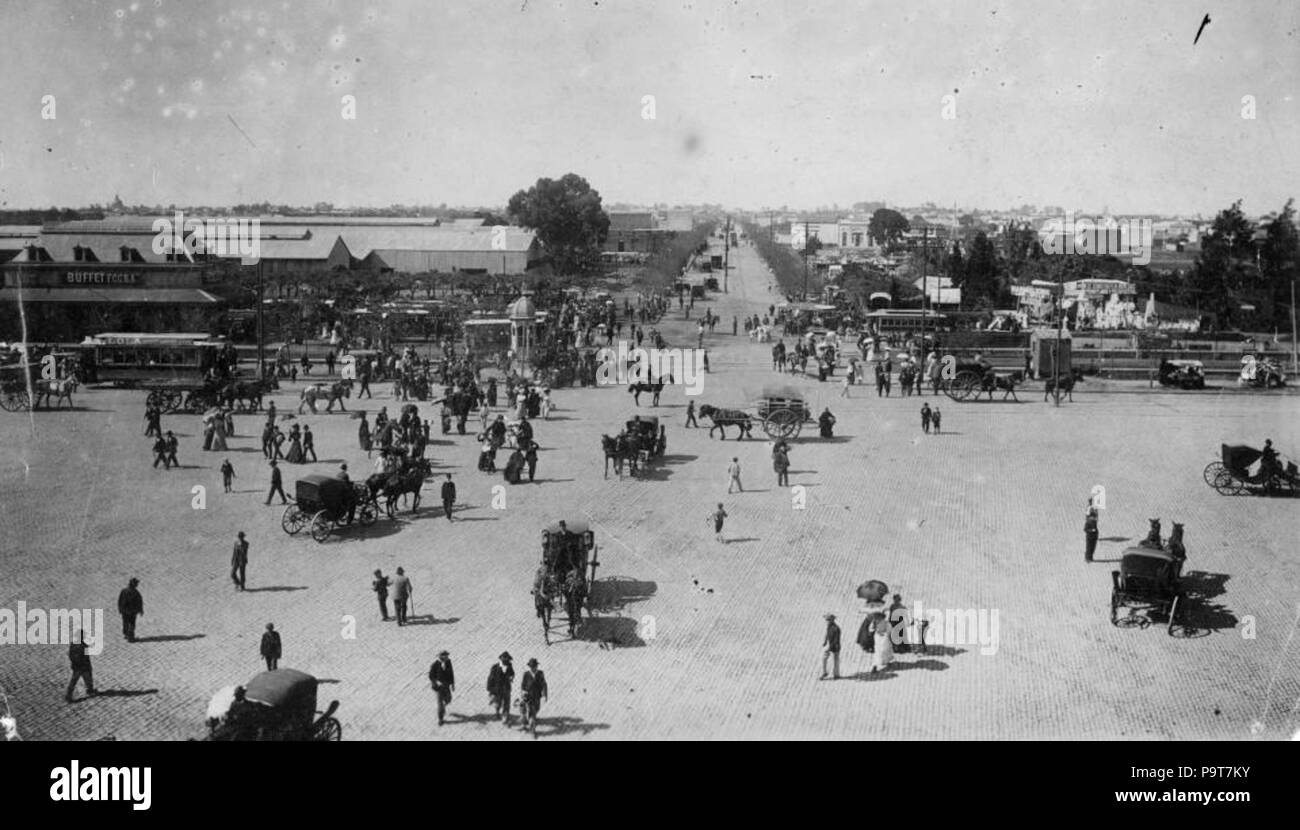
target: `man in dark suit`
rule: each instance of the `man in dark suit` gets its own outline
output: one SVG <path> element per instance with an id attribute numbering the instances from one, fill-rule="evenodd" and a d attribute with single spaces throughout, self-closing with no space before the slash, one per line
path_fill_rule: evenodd
<path id="1" fill-rule="evenodd" d="M 446 713 L 446 705 L 451 702 L 455 684 L 454 671 L 449 656 L 449 651 L 440 651 L 437 660 L 432 664 L 428 675 L 434 692 L 437 697 L 438 726 L 443 725 Z"/>
<path id="2" fill-rule="evenodd" d="M 272 496 L 278 493 L 282 500 L 282 504 L 287 504 L 287 499 L 284 492 L 282 484 L 282 475 L 275 459 L 270 460 L 271 472 L 271 485 L 265 503 L 266 505 L 270 505 Z"/>
<path id="3" fill-rule="evenodd" d="M 531 657 L 527 663 L 528 669 L 524 674 L 521 683 L 521 694 L 524 711 L 524 722 L 522 728 L 526 730 L 530 729 L 536 738 L 536 719 L 542 700 L 548 699 L 548 689 L 544 674 L 539 668 L 538 660 Z"/>
<path id="4" fill-rule="evenodd" d="M 456 497 L 456 487 L 452 479 L 452 475 L 448 473 L 444 482 L 441 487 L 441 499 L 443 504 L 445 515 L 448 521 L 453 521 L 453 508 Z"/>
<path id="5" fill-rule="evenodd" d="M 70 645 L 68 651 L 72 675 L 65 694 L 65 700 L 69 703 L 73 702 L 72 695 L 78 681 L 84 679 L 88 696 L 95 696 L 92 666 L 91 661 L 84 638 L 84 632 L 78 631 Z"/>
<path id="6" fill-rule="evenodd" d="M 231 563 L 231 578 L 238 591 L 244 591 L 249 542 L 245 540 L 245 533 L 240 531 L 234 544 Z"/>
<path id="7" fill-rule="evenodd" d="M 1085 520 L 1085 562 L 1092 562 L 1099 536 L 1098 519 L 1096 508 L 1090 505 Z"/>
<path id="8" fill-rule="evenodd" d="M 387 601 L 388 599 L 389 579 L 383 575 L 381 569 L 374 570 L 374 579 L 372 582 L 372 588 L 377 594 L 381 615 L 383 621 L 389 621 Z"/>
<path id="9" fill-rule="evenodd" d="M 827 662 L 831 661 L 833 668 L 833 679 L 840 679 L 840 670 L 841 629 L 836 622 L 835 614 L 826 614 L 825 618 L 827 625 L 823 645 L 822 673 L 819 679 L 824 680 L 828 678 L 827 667 Z"/>
<path id="10" fill-rule="evenodd" d="M 261 640 L 260 649 L 261 656 L 265 659 L 268 670 L 274 670 L 278 668 L 278 662 L 282 653 L 282 643 L 279 633 L 275 631 L 273 623 L 267 623 L 266 628 Z"/>
<path id="11" fill-rule="evenodd" d="M 507 652 L 503 652 L 499 657 L 498 662 L 493 664 L 489 672 L 487 683 L 487 689 L 497 717 L 502 720 L 507 727 L 510 725 L 510 704 L 513 681 L 515 677 L 511 655 Z"/>
<path id="12" fill-rule="evenodd" d="M 178 444 L 178 440 L 172 431 L 167 431 L 165 440 L 166 448 L 166 463 L 170 466 L 178 467 L 179 463 L 177 458 Z"/>
<path id="13" fill-rule="evenodd" d="M 136 642 L 135 629 L 136 617 L 143 614 L 143 602 L 142 595 L 138 590 L 139 580 L 133 577 L 129 581 L 129 585 L 120 592 L 118 600 L 119 612 L 122 618 L 123 636 L 129 642 Z"/>

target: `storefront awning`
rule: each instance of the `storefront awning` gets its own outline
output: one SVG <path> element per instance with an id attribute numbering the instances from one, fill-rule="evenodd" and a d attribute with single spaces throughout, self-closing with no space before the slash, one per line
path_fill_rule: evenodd
<path id="1" fill-rule="evenodd" d="M 189 288 L 97 288 L 81 286 L 68 288 L 26 287 L 22 289 L 21 300 L 26 303 L 106 303 L 163 305 L 176 304 L 216 304 L 222 300 L 201 289 Z M 15 288 L 2 288 L 0 292 L 0 302 L 17 302 L 20 298 L 19 290 Z"/>

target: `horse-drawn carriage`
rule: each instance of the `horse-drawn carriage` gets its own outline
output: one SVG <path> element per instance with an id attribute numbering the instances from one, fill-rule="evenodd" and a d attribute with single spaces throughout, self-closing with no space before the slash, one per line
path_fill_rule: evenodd
<path id="1" fill-rule="evenodd" d="M 374 524 L 378 517 L 377 502 L 365 486 L 313 473 L 298 480 L 295 485 L 295 499 L 286 509 L 282 519 L 282 528 L 291 536 L 308 527 L 312 537 L 319 543 L 325 542 L 335 528 L 342 524 L 349 524 L 355 519 L 364 527 Z"/>
<path id="2" fill-rule="evenodd" d="M 637 415 L 626 422 L 623 430 L 615 438 L 602 434 L 602 448 L 605 459 L 605 476 L 608 477 L 609 463 L 613 461 L 616 473 L 621 477 L 623 463 L 628 462 L 631 474 L 636 475 L 640 468 L 662 457 L 666 449 L 666 428 L 660 425 L 660 418 L 653 416 L 641 416 Z"/>
<path id="3" fill-rule="evenodd" d="M 1112 571 L 1112 587 L 1110 618 L 1113 625 L 1145 625 L 1148 620 L 1147 613 L 1153 612 L 1167 616 L 1167 632 L 1173 634 L 1177 619 L 1179 602 L 1184 599 L 1180 589 L 1181 568 L 1184 560 L 1173 552 L 1155 547 L 1138 546 L 1124 549 L 1119 570 Z M 1121 608 L 1128 609 L 1124 618 L 1118 614 Z M 1139 615 L 1135 611 L 1146 612 Z"/>
<path id="4" fill-rule="evenodd" d="M 333 700 L 323 713 L 316 710 L 319 681 L 311 675 L 292 669 L 278 669 L 258 674 L 242 687 L 227 687 L 219 691 L 209 704 L 207 722 L 209 732 L 206 741 L 340 741 L 342 732 L 341 723 L 333 716 L 340 704 Z"/>
<path id="5" fill-rule="evenodd" d="M 789 439 L 798 437 L 804 423 L 812 420 L 812 412 L 802 397 L 802 393 L 796 387 L 784 387 L 765 387 L 758 403 L 758 416 L 761 420 L 763 429 L 768 436 L 774 439 Z"/>
<path id="6" fill-rule="evenodd" d="M 31 393 L 40 376 L 40 366 L 36 363 L 19 362 L 14 364 L 0 366 L 0 408 L 10 412 L 25 411 L 31 408 L 32 402 Z"/>
<path id="7" fill-rule="evenodd" d="M 537 615 L 542 623 L 546 643 L 550 645 L 549 628 L 556 598 L 561 600 L 568 619 L 568 633 L 573 637 L 581 620 L 582 609 L 586 606 L 590 617 L 589 590 L 599 564 L 594 532 L 582 521 L 560 522 L 542 530 L 542 560 L 536 573 L 532 590 Z"/>
<path id="8" fill-rule="evenodd" d="M 31 362 L 21 361 L 0 367 L 0 409 L 13 412 L 37 409 L 44 405 L 59 409 L 66 398 L 69 407 L 73 407 L 72 394 L 79 385 L 76 354 L 55 352 L 44 355 L 39 361 Z"/>
<path id="9" fill-rule="evenodd" d="M 1255 388 L 1262 388 L 1266 389 L 1284 387 L 1286 383 L 1286 375 L 1281 365 L 1276 361 L 1267 357 L 1258 357 L 1249 353 L 1241 358 L 1242 368 L 1238 380 L 1239 385 Z"/>
<path id="10" fill-rule="evenodd" d="M 1285 491 L 1293 494 L 1300 490 L 1300 471 L 1295 462 L 1269 453 L 1246 445 L 1232 445 L 1222 444 L 1221 449 L 1221 461 L 1210 462 L 1202 472 L 1205 482 L 1222 495 L 1240 495 L 1260 492 L 1271 495 Z"/>
<path id="11" fill-rule="evenodd" d="M 1158 369 L 1157 380 L 1163 386 L 1168 386 L 1186 390 L 1205 388 L 1204 364 L 1197 360 L 1166 360 L 1162 361 Z"/>

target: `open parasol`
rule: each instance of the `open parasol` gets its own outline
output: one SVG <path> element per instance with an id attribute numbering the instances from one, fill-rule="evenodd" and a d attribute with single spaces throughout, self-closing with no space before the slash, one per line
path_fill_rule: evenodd
<path id="1" fill-rule="evenodd" d="M 857 587 L 856 592 L 857 597 L 872 602 L 881 602 L 889 593 L 889 588 L 887 584 L 879 580 L 868 580 Z"/>

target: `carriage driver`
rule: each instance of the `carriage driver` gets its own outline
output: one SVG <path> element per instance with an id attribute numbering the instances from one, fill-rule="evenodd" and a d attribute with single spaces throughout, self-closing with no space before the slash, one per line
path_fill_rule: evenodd
<path id="1" fill-rule="evenodd" d="M 1262 450 L 1261 459 L 1261 471 L 1265 473 L 1270 473 L 1280 469 L 1279 457 L 1277 452 L 1273 449 L 1271 439 L 1266 439 Z"/>

